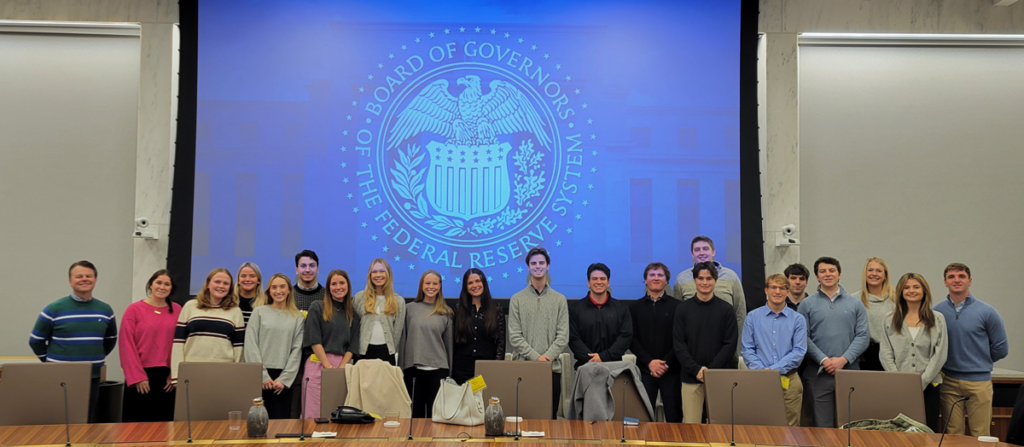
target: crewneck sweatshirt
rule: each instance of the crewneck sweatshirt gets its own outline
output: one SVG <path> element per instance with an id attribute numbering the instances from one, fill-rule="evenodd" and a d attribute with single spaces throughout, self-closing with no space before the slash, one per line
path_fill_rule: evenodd
<path id="1" fill-rule="evenodd" d="M 290 388 L 296 377 L 301 359 L 301 350 L 303 339 L 304 320 L 300 311 L 293 314 L 287 310 L 276 309 L 269 305 L 263 305 L 254 309 L 245 333 L 244 358 L 246 362 L 262 363 L 263 367 L 263 381 L 271 380 L 268 369 L 281 369 L 282 371 L 277 380 Z"/>
<path id="2" fill-rule="evenodd" d="M 697 376 L 702 366 L 712 369 L 736 369 L 733 353 L 737 350 L 738 334 L 733 307 L 725 301 L 714 297 L 705 302 L 695 297 L 679 304 L 674 314 L 673 337 L 674 349 L 682 370 L 681 378 L 684 383 L 699 383 Z"/>
<path id="3" fill-rule="evenodd" d="M 932 309 L 944 315 L 948 334 L 948 356 L 942 369 L 943 373 L 957 380 L 978 381 L 991 381 L 991 373 L 995 362 L 1008 356 L 1008 342 L 1003 320 L 993 307 L 969 294 L 958 311 L 949 296 Z"/>
<path id="4" fill-rule="evenodd" d="M 569 326 L 568 305 L 565 296 L 546 285 L 539 293 L 532 285 L 528 285 L 511 297 L 508 321 L 509 342 L 513 350 L 513 360 L 535 360 L 542 355 L 552 359 L 552 367 L 554 372 L 558 373 L 562 371 L 559 356 L 569 344 Z"/>

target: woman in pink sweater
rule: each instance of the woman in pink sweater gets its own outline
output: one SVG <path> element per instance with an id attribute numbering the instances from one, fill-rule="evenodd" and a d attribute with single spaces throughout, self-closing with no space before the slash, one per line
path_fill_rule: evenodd
<path id="1" fill-rule="evenodd" d="M 175 288 L 167 270 L 157 270 L 146 284 L 146 299 L 132 304 L 125 310 L 119 337 L 119 351 L 126 384 L 123 402 L 123 422 L 151 422 L 172 420 L 174 412 L 175 388 L 170 379 L 170 364 L 175 328 L 181 307 L 170 300 Z"/>

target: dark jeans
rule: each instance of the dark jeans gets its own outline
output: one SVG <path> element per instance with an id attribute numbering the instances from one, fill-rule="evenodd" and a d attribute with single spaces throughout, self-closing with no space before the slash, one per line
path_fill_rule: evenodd
<path id="1" fill-rule="evenodd" d="M 654 377 L 647 372 L 642 371 L 641 376 L 642 382 L 653 407 L 655 405 L 659 390 L 661 394 L 666 422 L 682 422 L 682 411 L 681 380 L 678 374 L 673 375 L 665 374 L 659 378 Z"/>
<path id="2" fill-rule="evenodd" d="M 122 422 L 156 422 L 173 421 L 176 390 L 164 391 L 170 371 L 168 367 L 145 368 L 150 390 L 145 394 L 140 394 L 134 386 L 125 385 L 122 412 Z"/>
<path id="3" fill-rule="evenodd" d="M 262 394 L 264 405 L 268 413 L 269 419 L 291 419 L 292 397 L 292 387 L 287 387 L 278 395 L 273 389 L 269 390 L 263 389 Z M 271 379 L 276 380 L 284 370 L 280 369 L 274 369 L 266 368 Z M 296 384 L 300 381 L 296 379 Z"/>
<path id="4" fill-rule="evenodd" d="M 885 371 L 881 363 L 879 355 L 880 353 L 880 345 L 874 342 L 870 342 L 867 348 L 860 358 L 859 365 L 859 370 L 876 371 Z"/>
<path id="5" fill-rule="evenodd" d="M 449 369 L 427 370 L 421 370 L 414 367 L 404 370 L 404 378 L 405 384 L 412 400 L 412 418 L 431 418 L 433 403 L 440 388 L 440 381 L 449 376 Z M 413 379 L 416 380 L 414 388 L 413 384 Z"/>
<path id="6" fill-rule="evenodd" d="M 98 399 L 100 378 L 96 377 L 91 379 L 90 387 L 88 417 L 88 423 L 96 423 L 98 416 Z"/>
<path id="7" fill-rule="evenodd" d="M 552 415 L 552 420 L 557 419 L 557 413 L 560 399 L 561 395 L 561 373 L 552 372 L 552 402 L 553 406 Z M 569 365 L 563 365 L 563 367 L 572 367 Z"/>
<path id="8" fill-rule="evenodd" d="M 941 395 L 939 387 L 930 384 L 923 391 L 926 416 L 926 423 L 935 433 L 942 433 L 942 428 L 939 422 L 939 418 L 941 403 Z"/>
<path id="9" fill-rule="evenodd" d="M 382 360 L 387 362 L 394 367 L 397 364 L 395 355 L 389 353 L 388 345 L 372 345 L 372 344 L 367 347 L 366 353 L 360 356 L 359 360 L 376 359 Z"/>

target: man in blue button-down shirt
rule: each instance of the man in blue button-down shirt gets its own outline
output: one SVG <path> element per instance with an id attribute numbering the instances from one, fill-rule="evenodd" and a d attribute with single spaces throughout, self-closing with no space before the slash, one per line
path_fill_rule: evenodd
<path id="1" fill-rule="evenodd" d="M 787 419 L 790 426 L 800 426 L 803 391 L 802 383 L 799 377 L 798 368 L 807 351 L 807 328 L 805 318 L 801 314 L 787 306 L 787 300 L 789 285 L 787 278 L 779 273 L 766 278 L 766 286 L 767 304 L 750 312 L 747 316 L 742 333 L 741 354 L 749 370 L 769 369 L 778 371 L 781 375 L 781 384 L 783 388 Z"/>

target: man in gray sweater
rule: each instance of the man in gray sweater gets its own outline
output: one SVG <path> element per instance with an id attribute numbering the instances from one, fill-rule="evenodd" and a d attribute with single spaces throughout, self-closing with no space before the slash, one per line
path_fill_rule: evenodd
<path id="1" fill-rule="evenodd" d="M 511 297 L 508 321 L 509 342 L 513 350 L 513 359 L 552 362 L 553 419 L 557 411 L 559 398 L 561 394 L 561 366 L 557 357 L 567 348 L 569 337 L 569 322 L 567 302 L 565 296 L 551 289 L 548 272 L 550 257 L 544 248 L 536 247 L 527 252 L 526 263 L 529 269 L 529 285 Z"/>
<path id="2" fill-rule="evenodd" d="M 870 339 L 867 312 L 861 301 L 847 292 L 839 284 L 842 269 L 837 259 L 829 257 L 822 257 L 814 262 L 814 271 L 819 283 L 817 292 L 802 300 L 798 312 L 805 317 L 807 324 L 807 364 L 803 373 L 805 385 L 811 387 L 816 427 L 835 428 L 835 371 L 842 369 L 859 369 L 858 360 L 867 347 Z"/>

